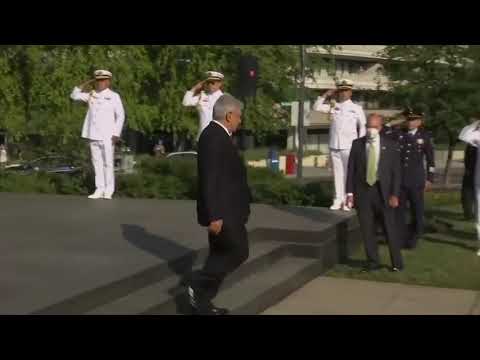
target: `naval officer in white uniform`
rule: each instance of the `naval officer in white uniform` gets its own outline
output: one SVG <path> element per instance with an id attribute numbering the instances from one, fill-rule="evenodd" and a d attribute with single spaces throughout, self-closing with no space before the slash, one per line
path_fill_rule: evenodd
<path id="1" fill-rule="evenodd" d="M 366 132 L 366 120 L 364 112 L 361 106 L 351 102 L 353 82 L 347 79 L 342 79 L 336 83 L 337 89 L 327 91 L 324 95 L 319 97 L 313 106 L 313 110 L 330 114 L 331 120 L 329 139 L 330 156 L 333 170 L 335 189 L 335 197 L 330 210 L 338 210 L 351 211 L 346 202 L 346 196 L 345 191 L 349 156 L 353 141 L 358 138 L 365 136 Z M 324 102 L 333 95 L 336 95 L 338 101 L 333 101 L 329 103 Z"/>
<path id="2" fill-rule="evenodd" d="M 115 145 L 120 139 L 125 117 L 124 108 L 119 94 L 110 89 L 112 76 L 111 72 L 104 70 L 97 70 L 94 74 L 95 78 L 75 88 L 71 94 L 71 98 L 76 101 L 81 101 L 88 104 L 88 111 L 83 126 L 82 137 L 89 140 L 93 166 L 95 171 L 95 179 L 96 191 L 88 197 L 91 199 L 111 199 L 115 190 L 114 165 L 114 149 Z M 95 89 L 90 92 L 84 92 L 85 87 L 95 81 Z"/>
<path id="3" fill-rule="evenodd" d="M 200 82 L 191 89 L 185 93 L 183 100 L 183 106 L 190 107 L 196 107 L 199 114 L 199 131 L 196 140 L 198 140 L 202 132 L 209 124 L 212 120 L 213 112 L 213 108 L 216 102 L 223 94 L 222 88 L 223 88 L 224 75 L 215 71 L 210 71 L 206 73 L 207 76 L 206 80 Z"/>

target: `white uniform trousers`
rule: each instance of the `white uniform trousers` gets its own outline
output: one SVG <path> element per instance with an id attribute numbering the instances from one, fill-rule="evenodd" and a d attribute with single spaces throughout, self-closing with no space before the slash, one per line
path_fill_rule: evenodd
<path id="1" fill-rule="evenodd" d="M 95 173 L 95 183 L 97 191 L 101 191 L 108 195 L 113 195 L 115 188 L 114 165 L 114 146 L 111 140 L 102 141 L 92 140 L 90 142 L 90 146 L 92 161 Z"/>
<path id="2" fill-rule="evenodd" d="M 349 157 L 350 153 L 350 149 L 340 150 L 334 149 L 330 149 L 330 153 L 331 161 L 333 172 L 335 189 L 335 193 L 334 204 L 339 205 L 345 202 L 346 194 L 346 184 L 348 165 Z"/>

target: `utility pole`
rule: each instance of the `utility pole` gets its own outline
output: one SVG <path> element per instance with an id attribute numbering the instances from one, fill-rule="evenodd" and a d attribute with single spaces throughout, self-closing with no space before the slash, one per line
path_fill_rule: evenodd
<path id="1" fill-rule="evenodd" d="M 298 122 L 298 141 L 297 156 L 298 160 L 297 173 L 297 179 L 301 180 L 303 176 L 303 153 L 305 140 L 304 137 L 304 112 L 305 80 L 305 52 L 304 45 L 300 45 L 300 76 L 299 99 Z"/>

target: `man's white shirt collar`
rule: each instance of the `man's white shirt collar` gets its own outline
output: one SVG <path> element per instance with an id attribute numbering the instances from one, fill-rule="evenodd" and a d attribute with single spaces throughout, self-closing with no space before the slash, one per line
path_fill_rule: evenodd
<path id="1" fill-rule="evenodd" d="M 96 98 L 99 97 L 109 97 L 111 95 L 111 91 L 110 88 L 107 88 L 103 90 L 99 92 L 98 92 L 95 90 L 94 89 L 91 93 L 92 96 Z"/>
<path id="2" fill-rule="evenodd" d="M 345 100 L 344 102 L 337 102 L 337 105 L 342 106 L 347 106 L 354 103 L 352 101 L 351 99 L 347 99 L 349 100 Z"/>
<path id="3" fill-rule="evenodd" d="M 230 138 L 231 136 L 231 135 L 227 128 L 221 123 L 215 120 L 211 120 L 222 127 L 227 133 Z"/>
<path id="4" fill-rule="evenodd" d="M 414 128 L 416 129 L 409 130 L 409 134 L 414 135 L 415 135 L 418 130 L 418 128 Z"/>

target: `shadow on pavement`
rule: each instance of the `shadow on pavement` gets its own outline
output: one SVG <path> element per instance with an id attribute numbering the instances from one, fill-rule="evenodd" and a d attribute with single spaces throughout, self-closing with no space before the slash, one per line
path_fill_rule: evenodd
<path id="1" fill-rule="evenodd" d="M 169 269 L 180 277 L 178 284 L 172 288 L 168 290 L 168 293 L 175 298 L 176 305 L 178 314 L 188 314 L 190 310 L 186 289 L 192 276 L 193 267 L 198 256 L 197 252 L 193 251 L 189 248 L 181 246 L 177 243 L 148 232 L 142 227 L 135 225 L 122 225 L 122 231 L 125 239 L 130 243 L 138 248 L 166 261 Z"/>

